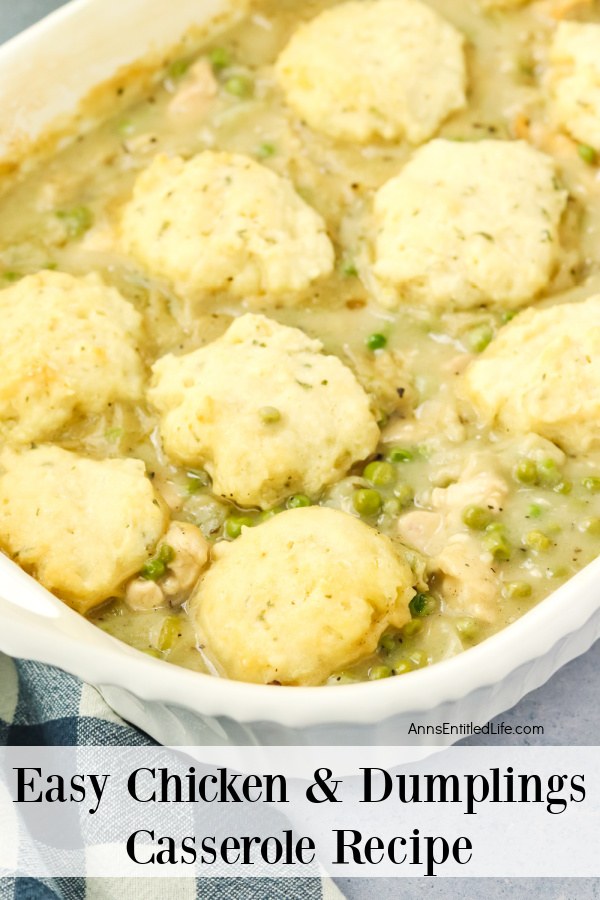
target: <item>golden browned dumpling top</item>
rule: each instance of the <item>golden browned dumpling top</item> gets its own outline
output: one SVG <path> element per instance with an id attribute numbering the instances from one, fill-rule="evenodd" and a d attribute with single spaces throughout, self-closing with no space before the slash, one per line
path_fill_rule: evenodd
<path id="1" fill-rule="evenodd" d="M 252 529 L 245 529 L 234 543 L 217 546 L 215 559 L 187 606 L 200 642 L 225 674 L 234 679 L 254 682 L 305 685 L 319 685 L 333 673 L 374 651 L 383 631 L 390 625 L 401 627 L 411 618 L 408 605 L 414 594 L 414 575 L 400 549 L 396 550 L 389 539 L 349 514 L 323 507 L 289 510 Z"/>

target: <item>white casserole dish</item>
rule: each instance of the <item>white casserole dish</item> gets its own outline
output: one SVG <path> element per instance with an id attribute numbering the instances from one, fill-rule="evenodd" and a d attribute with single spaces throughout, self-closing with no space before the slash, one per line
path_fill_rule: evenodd
<path id="1" fill-rule="evenodd" d="M 414 737 L 408 734 L 409 726 L 470 722 L 481 725 L 547 680 L 561 665 L 587 650 L 600 634 L 600 558 L 512 626 L 458 657 L 398 678 L 341 687 L 291 688 L 243 684 L 197 674 L 144 656 L 100 631 L 61 603 L 5 557 L 0 554 L 0 649 L 8 654 L 56 665 L 99 687 L 107 702 L 123 717 L 170 746 L 235 743 L 380 745 L 450 743 L 454 738 L 448 735 Z M 179 0 L 173 5 L 160 0 L 120 0 L 118 5 L 100 0 L 75 0 L 0 49 L 0 79 L 3 85 L 3 119 L 0 128 L 0 165 L 75 109 L 90 90 L 115 74 L 118 69 L 175 44 L 191 26 L 201 26 L 233 4 L 222 0 Z"/>

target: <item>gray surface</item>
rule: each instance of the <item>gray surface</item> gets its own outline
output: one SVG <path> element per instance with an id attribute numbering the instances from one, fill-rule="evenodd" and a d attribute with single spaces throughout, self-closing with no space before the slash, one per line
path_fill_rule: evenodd
<path id="1" fill-rule="evenodd" d="M 47 14 L 64 4 L 64 0 L 0 0 L 0 43 L 5 41 Z M 112 0 L 105 0 L 105 2 L 112 2 Z"/>
<path id="2" fill-rule="evenodd" d="M 524 743 L 595 745 L 600 743 L 600 641 L 587 654 L 565 667 L 547 684 L 527 697 L 514 708 L 497 719 L 513 725 L 536 723 L 545 726 L 544 738 L 522 739 Z M 599 881 L 558 879 L 509 881 L 503 880 L 433 880 L 339 879 L 338 885 L 351 900 L 414 900 L 426 897 L 478 900 L 483 896 L 488 900 L 529 897 L 553 900 L 589 900 L 600 897 Z M 62 4 L 62 0 L 0 0 L 0 43 Z M 502 736 L 491 739 L 479 738 L 466 739 L 463 743 L 473 745 L 487 743 L 517 743 L 517 739 Z M 117 8 L 119 0 L 104 0 Z"/>

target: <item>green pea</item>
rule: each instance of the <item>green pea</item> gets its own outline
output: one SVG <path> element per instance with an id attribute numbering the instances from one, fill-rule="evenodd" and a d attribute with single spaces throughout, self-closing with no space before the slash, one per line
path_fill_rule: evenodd
<path id="1" fill-rule="evenodd" d="M 513 471 L 515 479 L 520 482 L 526 484 L 532 484 L 536 482 L 538 477 L 538 469 L 534 461 L 525 457 L 517 463 Z"/>
<path id="2" fill-rule="evenodd" d="M 413 670 L 413 666 L 409 659 L 400 659 L 395 663 L 394 668 L 394 675 L 402 675 L 407 673 Z"/>
<path id="3" fill-rule="evenodd" d="M 94 221 L 92 212 L 88 207 L 82 206 L 77 206 L 67 210 L 60 210 L 56 212 L 56 217 L 64 223 L 68 236 L 74 239 L 82 237 L 92 226 Z"/>
<path id="4" fill-rule="evenodd" d="M 577 149 L 580 157 L 586 164 L 592 166 L 596 164 L 598 159 L 598 154 L 596 150 L 592 147 L 588 145 L 584 144 L 579 144 Z"/>
<path id="5" fill-rule="evenodd" d="M 424 617 L 432 614 L 435 610 L 437 606 L 436 600 L 432 595 L 424 593 L 417 593 L 411 600 L 409 604 L 409 611 L 413 617 Z"/>
<path id="6" fill-rule="evenodd" d="M 473 505 L 465 508 L 462 513 L 462 519 L 463 523 L 473 530 L 483 531 L 492 521 L 492 515 L 489 510 L 479 506 Z"/>
<path id="7" fill-rule="evenodd" d="M 400 504 L 402 508 L 404 508 L 411 504 L 414 498 L 414 490 L 410 485 L 404 482 L 401 482 L 394 487 L 394 495 Z"/>
<path id="8" fill-rule="evenodd" d="M 227 537 L 233 540 L 239 537 L 243 527 L 251 527 L 255 524 L 252 518 L 245 516 L 230 516 L 226 521 L 224 527 L 225 533 Z"/>
<path id="9" fill-rule="evenodd" d="M 497 523 L 487 527 L 483 544 L 485 549 L 492 554 L 493 557 L 499 561 L 508 561 L 512 554 L 512 548 L 504 532 L 504 529 Z"/>
<path id="10" fill-rule="evenodd" d="M 572 491 L 573 486 L 571 481 L 561 481 L 553 487 L 554 492 L 563 495 L 569 495 Z"/>
<path id="11" fill-rule="evenodd" d="M 166 566 L 163 560 L 159 558 L 148 559 L 140 571 L 140 577 L 147 580 L 156 581 L 163 577 L 166 571 Z"/>
<path id="12" fill-rule="evenodd" d="M 394 651 L 397 647 L 397 639 L 395 635 L 391 633 L 384 633 L 380 639 L 379 644 L 379 648 L 383 651 L 387 653 Z"/>
<path id="13" fill-rule="evenodd" d="M 391 669 L 388 666 L 382 665 L 370 667 L 368 674 L 369 680 L 378 680 L 390 677 L 393 674 Z"/>
<path id="14" fill-rule="evenodd" d="M 157 649 L 163 652 L 171 649 L 175 643 L 176 639 L 180 636 L 181 626 L 181 622 L 179 616 L 168 616 L 163 620 L 156 642 Z"/>
<path id="15" fill-rule="evenodd" d="M 415 453 L 412 451 L 405 448 L 393 448 L 388 454 L 387 458 L 390 462 L 395 464 L 407 462 L 412 462 L 415 458 Z"/>
<path id="16" fill-rule="evenodd" d="M 528 582 L 522 581 L 518 581 L 514 582 L 510 582 L 506 583 L 503 589 L 504 595 L 509 599 L 523 599 L 531 596 L 532 592 L 532 586 Z"/>
<path id="17" fill-rule="evenodd" d="M 471 617 L 460 617 L 455 620 L 454 624 L 461 638 L 468 640 L 471 640 L 475 638 L 479 630 L 479 624 L 477 620 Z"/>
<path id="18" fill-rule="evenodd" d="M 261 523 L 269 520 L 277 515 L 283 511 L 283 507 L 279 506 L 268 510 L 263 511 L 259 516 L 259 520 Z"/>
<path id="19" fill-rule="evenodd" d="M 374 352 L 381 349 L 385 348 L 387 344 L 387 337 L 380 333 L 373 333 L 367 337 L 365 342 L 368 349 Z"/>
<path id="20" fill-rule="evenodd" d="M 170 65 L 168 71 L 168 76 L 173 80 L 177 80 L 183 77 L 188 71 L 190 64 L 189 60 L 181 59 L 176 59 Z"/>
<path id="21" fill-rule="evenodd" d="M 487 526 L 485 530 L 487 533 L 500 534 L 504 535 L 506 531 L 506 528 L 504 524 L 500 522 L 493 522 Z"/>
<path id="22" fill-rule="evenodd" d="M 547 459 L 537 463 L 538 480 L 544 485 L 550 487 L 554 487 L 561 482 L 561 474 L 555 461 L 551 459 Z"/>
<path id="23" fill-rule="evenodd" d="M 351 258 L 345 257 L 341 262 L 340 266 L 340 270 L 345 277 L 358 277 L 359 273 L 355 262 Z"/>
<path id="24" fill-rule="evenodd" d="M 209 54 L 209 60 L 213 68 L 217 71 L 224 69 L 231 65 L 232 61 L 229 51 L 223 47 L 216 47 L 211 50 Z"/>
<path id="25" fill-rule="evenodd" d="M 376 515 L 380 510 L 382 505 L 381 496 L 377 491 L 370 489 L 358 489 L 353 496 L 353 504 L 356 511 L 362 516 L 368 517 Z"/>
<path id="26" fill-rule="evenodd" d="M 484 351 L 491 342 L 494 336 L 492 328 L 488 325 L 481 325 L 471 330 L 467 336 L 467 342 L 470 349 L 476 353 L 480 353 Z"/>
<path id="27" fill-rule="evenodd" d="M 252 80 L 246 76 L 241 75 L 237 75 L 230 78 L 225 82 L 224 87 L 228 93 L 241 99 L 245 99 L 253 95 L 254 87 Z"/>
<path id="28" fill-rule="evenodd" d="M 584 532 L 593 536 L 600 536 L 600 518 L 596 517 L 592 517 L 583 521 L 580 525 L 580 530 Z"/>
<path id="29" fill-rule="evenodd" d="M 275 145 L 271 143 L 265 142 L 257 148 L 256 154 L 259 159 L 266 159 L 271 157 L 275 155 L 277 151 Z"/>
<path id="30" fill-rule="evenodd" d="M 547 551 L 551 545 L 551 540 L 547 535 L 540 531 L 535 530 L 528 533 L 525 538 L 525 543 L 530 549 L 541 552 Z"/>
<path id="31" fill-rule="evenodd" d="M 159 550 L 158 557 L 165 565 L 169 565 L 175 558 L 175 553 L 174 548 L 167 544 L 162 544 Z"/>
<path id="32" fill-rule="evenodd" d="M 418 619 L 412 619 L 403 626 L 402 631 L 403 636 L 407 638 L 413 637 L 421 631 L 423 627 L 423 624 L 421 620 L 417 618 Z"/>
<path id="33" fill-rule="evenodd" d="M 273 424 L 278 423 L 281 419 L 281 412 L 277 408 L 270 406 L 264 406 L 259 411 L 259 415 L 264 424 Z"/>
<path id="34" fill-rule="evenodd" d="M 297 494 L 289 497 L 286 503 L 287 509 L 292 509 L 308 507 L 312 505 L 312 501 L 307 495 L 301 494 Z"/>
<path id="35" fill-rule="evenodd" d="M 375 461 L 368 464 L 363 471 L 363 476 L 374 485 L 380 487 L 387 487 L 393 485 L 396 480 L 396 471 L 394 467 L 391 463 L 380 461 Z"/>
<path id="36" fill-rule="evenodd" d="M 600 477 L 596 476 L 590 476 L 583 479 L 582 482 L 583 487 L 591 493 L 600 493 Z"/>
<path id="37" fill-rule="evenodd" d="M 537 504 L 533 504 L 529 506 L 527 514 L 529 518 L 539 518 L 542 514 L 543 510 L 541 506 Z"/>
<path id="38" fill-rule="evenodd" d="M 205 470 L 200 469 L 198 470 L 189 470 L 187 473 L 187 492 L 190 494 L 194 494 L 206 488 L 210 487 L 211 481 L 210 477 Z"/>

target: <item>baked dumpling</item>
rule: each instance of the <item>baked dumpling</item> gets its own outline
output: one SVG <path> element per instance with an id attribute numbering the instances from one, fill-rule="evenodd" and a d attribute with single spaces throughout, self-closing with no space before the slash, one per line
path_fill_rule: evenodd
<path id="1" fill-rule="evenodd" d="M 600 25 L 570 21 L 563 21 L 558 25 L 550 49 L 550 63 L 546 81 L 553 117 L 558 125 L 571 134 L 575 139 L 600 150 Z"/>
<path id="2" fill-rule="evenodd" d="M 396 551 L 390 540 L 355 517 L 322 506 L 287 511 L 254 528 L 244 530 L 234 543 L 217 545 L 216 557 L 187 605 L 200 643 L 227 677 L 243 681 L 316 686 L 342 668 L 375 651 L 382 632 L 391 625 L 401 628 L 410 618 L 408 604 L 415 593 L 413 573 L 400 550 Z"/>
<path id="3" fill-rule="evenodd" d="M 519 433 L 536 432 L 574 455 L 600 447 L 600 294 L 581 302 L 562 304 L 543 309 L 531 309 L 521 313 L 501 330 L 497 338 L 467 368 L 462 378 L 461 393 L 474 407 L 486 424 Z"/>
<path id="4" fill-rule="evenodd" d="M 323 354 L 321 342 L 311 339 L 301 330 L 284 326 L 264 316 L 248 314 L 236 319 L 220 339 L 185 356 L 166 355 L 154 365 L 149 399 L 161 414 L 161 437 L 168 457 L 181 465 L 204 466 L 212 477 L 214 492 L 245 507 L 270 508 L 298 491 L 317 497 L 323 488 L 341 478 L 354 463 L 369 456 L 375 449 L 380 435 L 368 398 L 352 372 L 337 357 Z"/>
<path id="5" fill-rule="evenodd" d="M 0 459 L 0 545 L 22 567 L 32 572 L 43 585 L 83 614 L 97 604 L 120 592 L 126 580 L 137 573 L 152 552 L 167 527 L 166 513 L 156 496 L 142 462 L 134 459 L 93 460 L 53 446 L 45 445 L 22 452 L 5 450 Z"/>
<path id="6" fill-rule="evenodd" d="M 449 115 L 465 106 L 466 73 L 462 34 L 426 4 L 416 0 L 353 0 L 326 10 L 296 31 L 276 63 L 276 76 L 291 107 L 314 129 L 334 138 L 356 142 L 367 142 L 375 138 L 394 139 L 405 137 L 415 145 L 429 139 Z"/>
<path id="7" fill-rule="evenodd" d="M 380 300 L 393 308 L 404 300 L 435 306 L 462 309 L 492 304 L 508 309 L 517 308 L 532 300 L 548 283 L 556 266 L 559 249 L 559 224 L 568 198 L 557 182 L 553 160 L 523 142 L 484 140 L 472 144 L 438 139 L 417 151 L 401 172 L 378 191 L 374 204 L 374 274 L 380 286 Z"/>
<path id="8" fill-rule="evenodd" d="M 486 9 L 497 10 L 512 10 L 525 5 L 531 2 L 531 0 L 479 0 L 480 4 Z"/>
<path id="9" fill-rule="evenodd" d="M 283 295 L 303 290 L 313 281 L 331 272 L 334 264 L 334 252 L 321 216 L 297 194 L 290 182 L 246 156 L 224 152 L 205 151 L 188 160 L 160 155 L 137 178 L 132 199 L 125 207 L 121 223 L 121 243 L 125 251 L 137 260 L 152 274 L 166 279 L 184 293 L 227 291 L 234 296 L 245 298 Z"/>
<path id="10" fill-rule="evenodd" d="M 102 413 L 111 402 L 140 400 L 143 389 L 143 370 L 138 351 L 142 328 L 141 315 L 115 289 L 107 286 L 95 275 L 77 278 L 65 273 L 44 271 L 27 277 L 0 292 L 0 359 L 0 432 L 14 441 L 44 440 L 51 437 L 77 414 L 90 415 Z"/>

